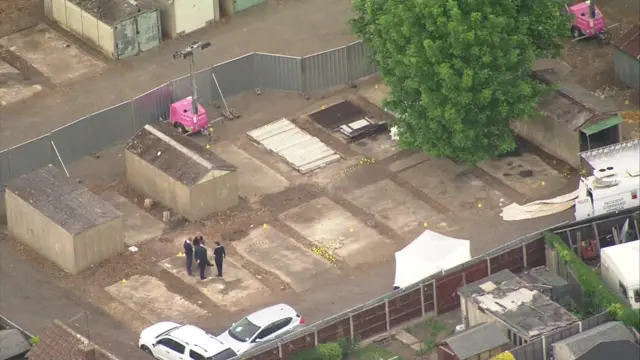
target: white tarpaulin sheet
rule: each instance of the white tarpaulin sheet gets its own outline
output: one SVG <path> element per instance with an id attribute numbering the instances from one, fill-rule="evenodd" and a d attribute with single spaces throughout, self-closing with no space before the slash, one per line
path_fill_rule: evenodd
<path id="1" fill-rule="evenodd" d="M 504 207 L 501 214 L 503 220 L 508 221 L 531 219 L 555 214 L 566 210 L 574 206 L 575 200 L 578 196 L 578 190 L 574 191 L 574 192 L 551 199 L 545 200 L 541 200 L 526 204 L 522 206 L 514 203 Z"/>
<path id="2" fill-rule="evenodd" d="M 436 273 L 452 268 L 465 262 L 471 260 L 470 247 L 470 241 L 448 237 L 430 230 L 426 230 L 410 244 L 401 250 L 395 253 L 396 267 L 394 286 L 403 288 L 416 283 Z"/>

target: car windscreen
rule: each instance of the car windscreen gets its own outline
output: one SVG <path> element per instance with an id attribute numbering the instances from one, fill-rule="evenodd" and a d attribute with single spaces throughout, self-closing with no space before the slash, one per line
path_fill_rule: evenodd
<path id="1" fill-rule="evenodd" d="M 227 360 L 238 356 L 236 352 L 230 348 L 227 348 L 227 349 L 213 356 L 207 358 L 207 360 Z"/>
<path id="2" fill-rule="evenodd" d="M 242 342 L 246 342 L 250 341 L 253 337 L 260 329 L 260 327 L 254 324 L 246 318 L 244 318 L 232 326 L 229 331 L 229 335 L 236 340 Z"/>

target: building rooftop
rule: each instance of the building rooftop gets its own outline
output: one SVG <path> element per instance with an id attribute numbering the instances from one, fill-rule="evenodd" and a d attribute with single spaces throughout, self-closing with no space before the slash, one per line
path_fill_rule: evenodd
<path id="1" fill-rule="evenodd" d="M 640 284 L 640 240 L 633 241 L 606 247 L 601 249 L 601 256 L 611 260 L 614 263 L 606 265 L 616 268 L 622 282 L 628 286 L 632 287 L 636 284 Z"/>
<path id="2" fill-rule="evenodd" d="M 486 278 L 465 286 L 459 290 L 459 294 L 475 304 L 484 311 L 491 314 L 511 328 L 524 338 L 531 339 L 543 334 L 565 327 L 579 320 L 562 307 L 537 290 L 535 285 L 525 282 L 507 270 L 503 270 Z"/>
<path id="3" fill-rule="evenodd" d="M 6 188 L 39 211 L 48 218 L 71 234 L 78 234 L 99 225 L 122 216 L 120 212 L 81 185 L 75 180 L 66 176 L 63 172 L 49 165 L 40 169 L 14 179 L 7 183 Z"/>
<path id="4" fill-rule="evenodd" d="M 454 335 L 444 341 L 456 355 L 459 359 L 466 359 L 509 343 L 509 340 L 496 323 L 485 323 L 469 328 L 469 329 Z"/>
<path id="5" fill-rule="evenodd" d="M 620 50 L 626 53 L 635 59 L 640 60 L 640 24 L 636 24 L 629 29 L 617 39 L 614 41 L 613 45 Z"/>
<path id="6" fill-rule="evenodd" d="M 68 0 L 72 3 L 76 5 L 102 22 L 108 25 L 115 25 L 139 12 L 148 10 L 152 8 L 147 2 L 146 0 L 136 2 L 127 0 Z"/>
<path id="7" fill-rule="evenodd" d="M 586 151 L 579 153 L 580 157 L 595 170 L 602 169 L 609 167 L 613 167 L 619 175 L 624 175 L 624 173 L 637 172 L 640 162 L 640 139 L 636 139 Z"/>
<path id="8" fill-rule="evenodd" d="M 554 351 L 559 351 L 555 349 L 564 348 L 567 350 L 562 352 L 573 354 L 574 358 L 578 358 L 593 348 L 599 343 L 603 342 L 623 340 L 628 341 L 635 341 L 634 337 L 622 322 L 609 322 L 557 342 L 553 344 Z"/>
<path id="9" fill-rule="evenodd" d="M 164 126 L 158 127 L 146 125 L 129 142 L 126 146 L 127 150 L 174 179 L 188 186 L 192 186 L 196 184 L 212 171 L 221 171 L 228 172 L 237 170 L 234 166 L 194 140 L 169 127 Z"/>
<path id="10" fill-rule="evenodd" d="M 594 347 L 575 360 L 601 360 L 605 359 L 624 360 L 636 360 L 640 358 L 640 346 L 634 342 L 626 340 L 618 340 L 614 341 L 606 341 L 597 343 Z"/>

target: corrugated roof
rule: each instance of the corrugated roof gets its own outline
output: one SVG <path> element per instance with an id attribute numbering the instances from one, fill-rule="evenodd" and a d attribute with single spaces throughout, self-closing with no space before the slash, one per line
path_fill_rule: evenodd
<path id="1" fill-rule="evenodd" d="M 180 133 L 175 129 L 164 126 L 157 126 L 145 125 L 129 142 L 126 146 L 127 150 L 174 179 L 188 186 L 195 185 L 205 176 L 214 170 L 225 171 L 235 171 L 237 168 L 191 138 Z"/>
<path id="2" fill-rule="evenodd" d="M 39 336 L 39 342 L 32 348 L 28 354 L 28 359 L 31 360 L 85 360 L 84 354 L 80 347 L 89 342 L 77 335 L 58 321 L 54 319 L 54 323 Z"/>
<path id="3" fill-rule="evenodd" d="M 613 45 L 620 50 L 639 60 L 640 60 L 640 24 L 636 24 L 629 29 L 614 42 Z"/>
<path id="4" fill-rule="evenodd" d="M 565 347 L 575 358 L 578 358 L 589 351 L 599 343 L 601 342 L 621 340 L 635 341 L 634 337 L 622 322 L 609 322 L 552 344 L 554 349 Z"/>
<path id="5" fill-rule="evenodd" d="M 461 359 L 466 359 L 509 343 L 509 339 L 504 334 L 498 325 L 494 323 L 485 323 L 473 327 L 465 331 L 459 333 L 445 340 L 453 352 Z"/>
<path id="6" fill-rule="evenodd" d="M 81 185 L 73 179 L 68 177 L 61 171 L 51 165 L 21 176 L 7 183 L 7 189 L 28 203 L 48 218 L 71 234 L 78 234 L 101 224 L 122 216 L 120 212 Z"/>
<path id="7" fill-rule="evenodd" d="M 279 120 L 248 132 L 247 135 L 267 149 L 274 152 L 283 158 L 295 169 L 304 174 L 340 160 L 340 155 L 326 145 L 318 139 L 310 135 L 285 118 Z"/>

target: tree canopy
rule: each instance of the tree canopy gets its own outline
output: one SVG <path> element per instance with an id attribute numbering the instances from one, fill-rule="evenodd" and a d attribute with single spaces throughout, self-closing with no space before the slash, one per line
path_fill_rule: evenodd
<path id="1" fill-rule="evenodd" d="M 391 90 L 384 106 L 397 115 L 396 123 L 401 146 L 421 149 L 434 156 L 445 156 L 467 163 L 475 163 L 515 149 L 515 141 L 508 121 L 522 119 L 537 113 L 537 104 L 545 88 L 530 76 L 533 59 L 557 57 L 563 48 L 560 36 L 569 33 L 569 19 L 562 11 L 564 3 L 554 0 L 353 0 L 356 17 L 350 21 L 354 33 L 360 36 L 370 51 L 382 78 Z"/>

